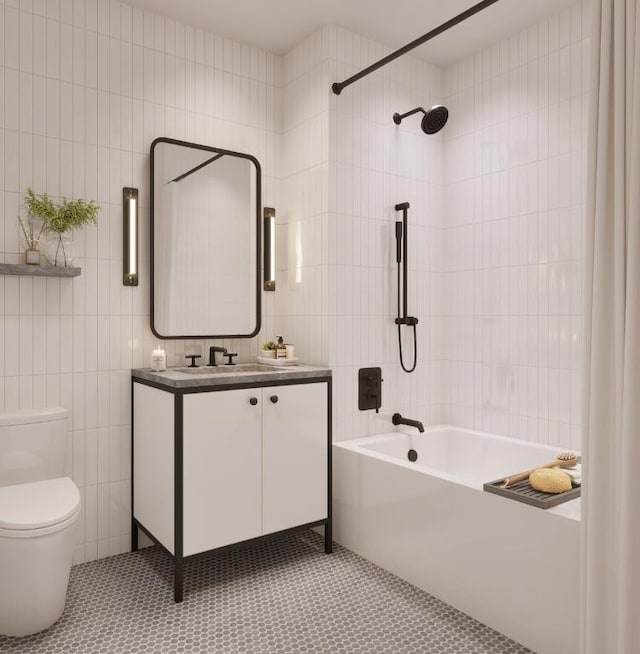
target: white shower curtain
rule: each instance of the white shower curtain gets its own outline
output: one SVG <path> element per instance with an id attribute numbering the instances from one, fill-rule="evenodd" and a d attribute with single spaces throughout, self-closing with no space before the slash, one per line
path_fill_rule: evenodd
<path id="1" fill-rule="evenodd" d="M 582 654 L 640 654 L 640 13 L 637 0 L 592 0 L 592 64 L 589 144 L 585 295 L 585 383 L 583 407 L 585 484 L 583 491 L 583 523 Z"/>

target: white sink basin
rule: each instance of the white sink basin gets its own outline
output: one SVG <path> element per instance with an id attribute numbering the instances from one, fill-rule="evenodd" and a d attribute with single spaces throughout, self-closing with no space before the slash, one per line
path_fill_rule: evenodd
<path id="1" fill-rule="evenodd" d="M 276 372 L 277 368 L 271 366 L 252 363 L 245 363 L 247 364 L 221 365 L 214 367 L 205 366 L 195 367 L 181 367 L 168 369 L 168 371 L 172 371 L 195 375 L 202 375 L 211 376 L 220 374 L 239 373 L 253 373 Z"/>

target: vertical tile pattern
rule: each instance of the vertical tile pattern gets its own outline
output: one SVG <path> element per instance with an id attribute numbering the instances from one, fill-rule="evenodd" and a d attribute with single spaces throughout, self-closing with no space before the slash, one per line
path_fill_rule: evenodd
<path id="1" fill-rule="evenodd" d="M 446 101 L 452 114 L 445 135 L 444 321 L 443 325 L 445 420 L 454 424 L 565 447 L 580 448 L 580 389 L 581 371 L 583 226 L 585 189 L 588 44 L 585 27 L 589 8 L 579 3 L 452 66 L 445 71 Z"/>
<path id="2" fill-rule="evenodd" d="M 390 415 L 397 410 L 433 423 L 441 421 L 439 386 L 440 276 L 443 224 L 442 136 L 426 137 L 420 130 L 418 117 L 398 127 L 392 122 L 392 113 L 442 101 L 442 75 L 439 69 L 409 56 L 351 86 L 337 98 L 329 89 L 332 82 L 344 78 L 388 53 L 388 49 L 366 38 L 334 26 L 325 26 L 284 57 L 283 180 L 287 211 L 281 226 L 280 249 L 288 254 L 280 269 L 278 314 L 306 358 L 331 365 L 334 372 L 334 439 L 339 440 L 392 430 Z M 418 367 L 411 376 L 401 371 L 397 352 L 394 237 L 395 203 L 410 201 L 410 311 L 420 317 Z M 359 412 L 357 406 L 357 376 L 359 367 L 383 366 L 385 379 L 381 414 Z M 404 344 L 407 358 L 413 357 L 411 341 Z"/>
<path id="3" fill-rule="evenodd" d="M 329 286 L 329 361 L 334 371 L 336 394 L 335 407 L 337 440 L 391 431 L 391 415 L 397 411 L 430 424 L 442 422 L 439 376 L 441 308 L 440 277 L 443 229 L 443 135 L 426 136 L 420 129 L 420 116 L 410 117 L 397 127 L 392 120 L 393 112 L 405 112 L 418 106 L 428 107 L 443 102 L 442 70 L 408 55 L 345 89 L 340 96 L 331 95 L 329 135 L 329 241 L 330 247 Z M 393 322 L 397 312 L 395 244 L 395 221 L 402 217 L 393 207 L 402 201 L 411 203 L 408 215 L 409 313 L 419 317 L 417 370 L 410 374 L 402 371 L 399 362 L 397 327 Z M 342 80 L 390 52 L 387 47 L 337 27 L 329 43 L 333 80 Z M 358 368 L 381 365 L 384 379 L 381 413 L 359 411 L 357 397 Z M 403 327 L 405 363 L 413 360 L 413 345 L 409 329 Z"/>
<path id="4" fill-rule="evenodd" d="M 277 215 L 277 269 L 276 318 L 277 332 L 296 345 L 298 356 L 309 362 L 326 364 L 329 360 L 329 343 L 327 338 L 328 276 L 329 245 L 327 238 L 328 210 L 328 178 L 329 172 L 328 149 L 329 99 L 328 95 L 330 63 L 327 54 L 327 41 L 334 28 L 324 26 L 285 55 L 283 63 L 282 113 L 283 117 L 283 151 L 282 174 L 284 208 Z"/>
<path id="5" fill-rule="evenodd" d="M 153 138 L 162 135 L 255 154 L 263 166 L 263 205 L 277 207 L 278 293 L 264 293 L 263 330 L 257 339 L 222 343 L 248 360 L 264 340 L 282 334 L 305 360 L 334 367 L 334 437 L 338 440 L 389 431 L 391 414 L 397 410 L 430 424 L 445 422 L 578 448 L 581 317 L 581 276 L 587 73 L 586 10 L 579 4 L 442 71 L 408 55 L 334 96 L 329 86 L 388 53 L 387 47 L 333 25 L 321 28 L 282 58 L 113 0 L 75 0 L 71 2 L 0 2 L 0 87 L 4 92 L 0 108 L 0 255 L 5 262 L 19 262 L 22 250 L 15 221 L 27 185 L 54 196 L 95 198 L 102 206 L 99 226 L 74 233 L 74 249 L 83 275 L 75 280 L 0 278 L 0 411 L 56 405 L 68 406 L 72 415 L 67 471 L 80 487 L 85 511 L 74 559 L 79 563 L 128 549 L 130 504 L 130 417 L 129 368 L 147 365 L 154 340 L 149 330 L 148 151 Z M 400 370 L 397 349 L 394 240 L 395 203 L 410 201 L 410 312 L 420 318 L 417 371 L 409 375 Z M 141 192 L 141 283 L 135 290 L 121 286 L 121 186 L 137 186 Z M 357 411 L 357 371 L 361 366 L 383 366 L 383 405 L 381 414 Z M 450 107 L 450 122 L 442 133 L 429 137 L 420 132 L 418 115 L 395 127 L 391 114 L 443 102 Z M 180 363 L 187 352 L 203 352 L 210 342 L 166 341 L 169 365 Z"/>
<path id="6" fill-rule="evenodd" d="M 55 197 L 83 197 L 97 200 L 102 207 L 98 225 L 74 233 L 74 251 L 83 275 L 74 279 L 0 278 L 0 412 L 56 405 L 67 406 L 71 414 L 67 470 L 82 491 L 83 522 L 75 552 L 76 563 L 126 551 L 130 543 L 130 368 L 148 366 L 155 341 L 149 329 L 149 146 L 155 137 L 166 136 L 254 154 L 262 164 L 264 205 L 280 206 L 281 115 L 281 58 L 113 0 L 75 0 L 71 2 L 0 2 L 0 225 L 0 257 L 11 264 L 22 260 L 16 217 L 22 211 L 22 195 L 28 186 Z M 140 188 L 140 287 L 122 287 L 121 186 Z M 181 363 L 186 352 L 201 352 L 210 342 L 165 341 L 169 365 Z M 246 360 L 257 353 L 259 338 L 223 343 Z M 264 316 L 264 334 L 271 334 L 272 308 L 268 302 Z"/>

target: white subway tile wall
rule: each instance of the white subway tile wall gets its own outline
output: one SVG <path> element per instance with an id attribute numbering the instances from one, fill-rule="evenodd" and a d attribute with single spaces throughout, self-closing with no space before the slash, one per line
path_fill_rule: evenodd
<path id="1" fill-rule="evenodd" d="M 443 223 L 443 133 L 428 137 L 420 129 L 421 116 L 410 117 L 397 127 L 392 114 L 443 102 L 442 70 L 408 55 L 345 89 L 339 97 L 331 96 L 330 128 L 329 233 L 330 253 L 329 280 L 329 326 L 330 362 L 334 371 L 336 440 L 392 431 L 391 415 L 396 411 L 430 424 L 442 422 L 442 397 L 440 391 L 442 302 L 441 283 Z M 408 214 L 409 313 L 418 317 L 418 362 L 415 372 L 407 374 L 400 368 L 395 318 L 397 314 L 395 243 L 395 221 L 402 217 L 393 207 L 401 202 L 410 202 Z M 340 81 L 389 53 L 390 49 L 343 29 L 334 28 L 335 36 L 331 41 L 332 81 Z M 381 413 L 358 411 L 358 368 L 381 365 L 383 372 Z M 410 366 L 413 359 L 413 343 L 409 328 L 403 327 L 404 359 Z"/>
<path id="2" fill-rule="evenodd" d="M 336 26 L 324 26 L 284 57 L 283 164 L 283 189 L 286 211 L 281 217 L 279 246 L 288 256 L 279 259 L 277 324 L 282 324 L 308 360 L 331 365 L 334 373 L 334 441 L 391 430 L 391 414 L 398 410 L 432 423 L 442 419 L 440 386 L 441 264 L 443 225 L 442 135 L 428 138 L 419 130 L 419 118 L 397 127 L 392 121 L 392 113 L 442 101 L 442 70 L 409 56 L 355 84 L 338 97 L 329 92 L 331 83 L 344 78 L 389 52 L 388 48 Z M 401 372 L 397 351 L 394 238 L 395 204 L 410 201 L 410 310 L 420 317 L 418 367 L 412 376 Z M 357 369 L 371 366 L 384 367 L 383 406 L 380 414 L 357 410 Z M 405 343 L 405 349 L 412 358 L 412 342 Z"/>
<path id="3" fill-rule="evenodd" d="M 275 321 L 277 334 L 282 334 L 286 341 L 295 344 L 296 355 L 311 363 L 325 364 L 329 362 L 329 343 L 327 328 L 329 243 L 327 230 L 328 218 L 328 168 L 329 77 L 326 50 L 333 28 L 325 27 L 317 31 L 283 57 L 283 151 L 282 178 L 284 203 L 277 215 L 277 283 Z"/>
<path id="4" fill-rule="evenodd" d="M 445 421 L 465 427 L 572 448 L 580 449 L 580 414 L 582 319 L 582 282 L 588 77 L 588 4 L 582 2 L 445 69 L 445 98 L 452 114 L 445 132 L 445 182 L 443 372 Z"/>
<path id="5" fill-rule="evenodd" d="M 281 58 L 152 13 L 110 0 L 0 1 L 0 261 L 20 263 L 23 249 L 18 236 L 17 214 L 24 213 L 21 197 L 28 186 L 52 196 L 95 198 L 102 207 L 98 226 L 74 232 L 73 247 L 82 275 L 74 280 L 0 276 L 0 412 L 62 404 L 71 411 L 67 470 L 80 488 L 84 510 L 74 560 L 80 562 L 126 551 L 130 543 L 130 368 L 150 366 L 150 354 L 156 342 L 149 329 L 149 146 L 160 135 L 255 154 L 263 168 L 263 204 L 280 207 L 281 147 Z M 122 287 L 122 226 L 121 187 L 132 186 L 140 188 L 140 287 Z M 256 355 L 260 341 L 273 334 L 273 297 L 266 296 L 262 334 L 257 339 L 222 342 L 246 360 Z M 202 353 L 208 342 L 165 341 L 169 366 L 181 363 L 186 352 Z"/>
<path id="6" fill-rule="evenodd" d="M 444 70 L 408 55 L 334 96 L 329 87 L 389 52 L 385 46 L 335 26 L 323 26 L 282 58 L 119 2 L 106 0 L 0 1 L 0 195 L 0 255 L 5 262 L 20 262 L 22 247 L 15 222 L 27 186 L 54 196 L 95 198 L 103 207 L 98 226 L 74 233 L 74 249 L 83 275 L 72 280 L 0 276 L 0 412 L 59 404 L 72 410 L 68 471 L 81 489 L 85 512 L 74 559 L 77 563 L 128 550 L 130 533 L 130 368 L 148 366 L 155 341 L 149 329 L 148 151 L 153 138 L 167 136 L 255 154 L 263 166 L 263 205 L 277 208 L 277 293 L 263 293 L 263 330 L 256 339 L 222 343 L 249 361 L 263 341 L 281 334 L 305 361 L 331 365 L 334 371 L 334 439 L 339 440 L 390 431 L 392 413 L 398 411 L 427 424 L 448 423 L 579 448 L 582 233 L 588 43 L 583 5 L 577 5 Z M 409 201 L 409 311 L 418 317 L 418 367 L 410 376 L 399 369 L 396 325 L 395 203 Z M 122 287 L 121 186 L 140 188 L 142 225 L 140 287 Z M 382 413 L 357 410 L 357 370 L 381 365 L 384 379 Z M 442 103 L 450 107 L 450 121 L 441 133 L 430 137 L 420 131 L 420 115 L 394 125 L 392 114 Z M 188 352 L 203 353 L 209 341 L 164 341 L 169 365 L 179 364 Z M 405 339 L 405 356 L 412 356 L 412 339 Z"/>

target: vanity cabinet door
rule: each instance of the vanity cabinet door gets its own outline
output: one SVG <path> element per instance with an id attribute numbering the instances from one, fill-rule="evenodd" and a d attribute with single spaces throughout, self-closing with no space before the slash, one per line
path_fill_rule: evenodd
<path id="1" fill-rule="evenodd" d="M 184 555 L 186 556 L 259 536 L 262 532 L 262 453 L 261 428 L 263 404 L 260 389 L 243 389 L 226 391 L 188 394 L 184 396 L 183 416 L 184 488 Z"/>
<path id="2" fill-rule="evenodd" d="M 328 514 L 327 475 L 328 445 L 327 383 L 311 383 L 262 389 L 263 405 L 263 530 L 266 534 L 326 518 Z"/>

